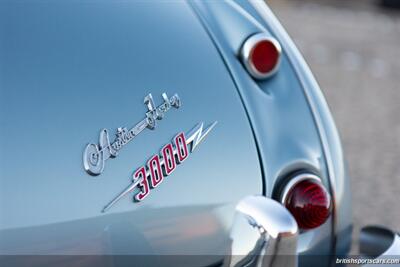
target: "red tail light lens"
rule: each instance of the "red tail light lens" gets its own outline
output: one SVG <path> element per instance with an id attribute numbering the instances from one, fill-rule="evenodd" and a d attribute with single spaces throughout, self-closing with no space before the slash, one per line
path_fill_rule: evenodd
<path id="1" fill-rule="evenodd" d="M 320 181 L 313 179 L 305 179 L 294 184 L 287 192 L 283 199 L 285 207 L 292 213 L 298 224 L 299 228 L 306 229 L 310 229 L 315 228 L 323 224 L 328 218 L 331 212 L 331 201 L 330 196 Z"/>
<path id="2" fill-rule="evenodd" d="M 250 36 L 244 43 L 241 52 L 241 56 L 243 63 L 250 74 L 255 78 L 259 79 L 263 79 L 269 77 L 274 74 L 277 70 L 279 65 L 281 52 L 281 46 L 277 40 L 269 36 L 264 33 L 261 33 Z"/>

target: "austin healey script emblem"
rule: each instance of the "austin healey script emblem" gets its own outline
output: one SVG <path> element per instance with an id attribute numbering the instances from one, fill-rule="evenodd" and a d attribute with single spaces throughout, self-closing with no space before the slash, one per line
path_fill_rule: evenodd
<path id="1" fill-rule="evenodd" d="M 121 149 L 146 128 L 153 130 L 156 126 L 156 120 L 161 120 L 165 114 L 171 107 L 178 108 L 181 106 L 181 101 L 178 95 L 176 94 L 170 98 L 168 98 L 167 94 L 163 92 L 162 97 L 165 102 L 156 107 L 151 94 L 147 95 L 144 99 L 144 104 L 147 105 L 148 111 L 147 111 L 144 119 L 128 130 L 125 126 L 117 129 L 116 137 L 114 141 L 110 142 L 109 134 L 107 129 L 102 129 L 100 133 L 98 144 L 88 144 L 85 149 L 83 155 L 83 165 L 87 173 L 94 176 L 101 174 L 104 169 L 106 160 L 116 157 Z"/>

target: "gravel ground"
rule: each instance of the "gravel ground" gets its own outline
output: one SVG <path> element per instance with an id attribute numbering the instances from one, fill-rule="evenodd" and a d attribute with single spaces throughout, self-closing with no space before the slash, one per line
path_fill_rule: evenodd
<path id="1" fill-rule="evenodd" d="M 400 210 L 399 206 L 400 194 L 400 11 L 380 9 L 370 1 L 345 1 L 267 0 L 270 6 L 295 42 L 313 71 L 326 97 L 340 132 L 350 172 L 353 197 L 354 240 L 356 240 L 359 229 L 366 224 L 378 224 L 388 226 L 400 232 Z M 353 246 L 353 253 L 356 253 L 357 246 Z"/>

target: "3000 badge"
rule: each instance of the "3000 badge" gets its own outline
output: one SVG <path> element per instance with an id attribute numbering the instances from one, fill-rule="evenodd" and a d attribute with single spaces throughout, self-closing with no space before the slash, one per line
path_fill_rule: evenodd
<path id="1" fill-rule="evenodd" d="M 132 179 L 132 183 L 122 192 L 103 208 L 103 212 L 107 211 L 112 206 L 127 194 L 133 191 L 138 186 L 141 191 L 134 196 L 134 201 L 141 201 L 149 195 L 151 189 L 153 189 L 162 183 L 163 179 L 170 174 L 176 169 L 177 165 L 181 163 L 194 151 L 198 144 L 200 144 L 217 123 L 218 122 L 214 122 L 203 131 L 203 123 L 200 123 L 187 134 L 180 132 L 173 140 L 173 142 L 166 145 L 161 149 L 160 153 L 154 155 L 147 161 L 146 165 L 139 167 L 134 173 Z"/>

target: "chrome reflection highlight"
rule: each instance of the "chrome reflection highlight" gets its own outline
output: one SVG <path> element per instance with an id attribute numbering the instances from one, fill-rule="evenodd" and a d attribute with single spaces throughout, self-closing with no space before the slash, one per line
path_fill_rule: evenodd
<path id="1" fill-rule="evenodd" d="M 167 94 L 163 92 L 162 97 L 164 102 L 156 107 L 151 94 L 148 94 L 144 99 L 144 103 L 148 109 L 145 118 L 129 130 L 125 127 L 121 127 L 117 129 L 116 138 L 111 144 L 109 134 L 107 129 L 102 129 L 100 133 L 98 144 L 88 144 L 85 149 L 83 155 L 83 165 L 86 172 L 91 175 L 96 176 L 102 173 L 104 169 L 106 160 L 116 157 L 121 149 L 135 137 L 147 128 L 153 130 L 156 126 L 156 120 L 162 120 L 165 114 L 171 107 L 178 108 L 181 106 L 181 101 L 178 95 L 176 94 L 170 98 L 168 98 Z"/>
<path id="2" fill-rule="evenodd" d="M 287 209 L 277 201 L 261 196 L 249 196 L 239 202 L 236 211 L 234 223 L 231 231 L 232 249 L 230 258 L 228 260 L 230 267 L 258 266 L 263 267 L 276 267 L 280 266 L 293 267 L 297 266 L 297 259 L 296 252 L 297 248 L 298 230 L 296 221 Z"/>

